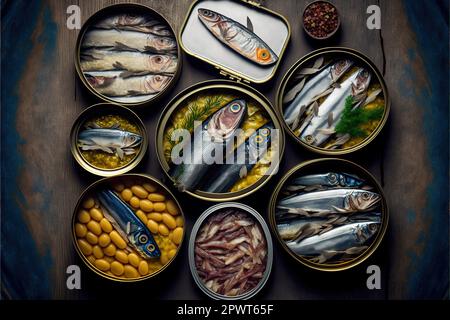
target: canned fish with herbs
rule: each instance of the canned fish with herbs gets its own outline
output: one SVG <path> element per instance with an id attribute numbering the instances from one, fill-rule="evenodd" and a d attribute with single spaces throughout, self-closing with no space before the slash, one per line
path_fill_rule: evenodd
<path id="1" fill-rule="evenodd" d="M 135 174 L 127 174 L 103 179 L 90 186 L 81 196 L 75 209 L 72 222 L 74 245 L 81 258 L 91 270 L 106 278 L 117 281 L 137 281 L 149 278 L 154 276 L 166 268 L 176 256 L 184 238 L 184 217 L 180 206 L 174 197 L 167 188 L 154 178 L 148 176 Z M 157 206 L 164 208 L 159 213 L 153 209 Z M 156 218 L 159 214 L 163 219 Z"/>
<path id="2" fill-rule="evenodd" d="M 350 268 L 362 262 L 372 254 L 381 242 L 387 227 L 388 219 L 388 210 L 383 191 L 373 176 L 363 168 L 347 160 L 329 158 L 309 161 L 301 164 L 290 170 L 282 179 L 276 188 L 271 198 L 269 209 L 269 219 L 273 230 L 281 244 L 290 255 L 303 264 L 315 269 L 326 271 L 337 271 Z"/>

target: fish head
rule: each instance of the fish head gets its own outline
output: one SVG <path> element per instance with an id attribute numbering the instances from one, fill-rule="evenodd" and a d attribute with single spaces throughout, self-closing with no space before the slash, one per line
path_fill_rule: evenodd
<path id="1" fill-rule="evenodd" d="M 162 89 L 166 87 L 172 78 L 173 77 L 161 75 L 155 75 L 153 76 L 147 77 L 145 84 L 147 90 L 152 91 L 158 92 L 162 90 Z"/>
<path id="2" fill-rule="evenodd" d="M 216 23 L 220 21 L 221 19 L 220 15 L 217 13 L 211 10 L 203 8 L 199 8 L 198 11 L 198 16 L 201 21 L 207 25 L 211 25 Z"/>
<path id="3" fill-rule="evenodd" d="M 363 185 L 364 183 L 364 181 L 358 177 L 354 175 L 345 173 L 341 173 L 343 174 L 339 174 L 340 185 L 342 186 L 351 187 L 359 187 Z"/>
<path id="4" fill-rule="evenodd" d="M 368 70 L 364 69 L 361 69 L 358 73 L 355 80 L 352 85 L 352 96 L 356 96 L 366 91 L 370 83 L 371 79 L 371 74 Z"/>
<path id="5" fill-rule="evenodd" d="M 372 209 L 381 199 L 380 195 L 374 192 L 363 190 L 355 190 L 349 195 L 348 202 L 349 209 L 360 211 L 368 211 Z"/>
<path id="6" fill-rule="evenodd" d="M 138 146 L 142 141 L 142 137 L 141 135 L 129 132 L 128 131 L 124 138 L 124 147 L 129 148 Z"/>
<path id="7" fill-rule="evenodd" d="M 143 18 L 140 16 L 133 14 L 122 14 L 124 15 L 120 15 L 117 20 L 118 25 L 129 26 L 134 26 L 143 23 Z"/>
<path id="8" fill-rule="evenodd" d="M 232 101 L 225 106 L 220 109 L 212 116 L 207 125 L 207 131 L 210 136 L 214 137 L 215 141 L 220 141 L 227 140 L 235 131 L 240 125 L 243 119 L 247 109 L 247 104 L 245 100 L 241 99 L 237 99 Z"/>
<path id="9" fill-rule="evenodd" d="M 362 222 L 357 225 L 356 232 L 358 239 L 360 243 L 364 243 L 365 242 L 374 236 L 377 232 L 379 228 L 380 222 Z"/>
<path id="10" fill-rule="evenodd" d="M 166 51 L 171 51 L 176 49 L 177 48 L 177 44 L 174 38 L 165 36 L 159 36 L 155 41 L 155 46 L 157 50 Z"/>
<path id="11" fill-rule="evenodd" d="M 333 81 L 335 81 L 339 79 L 353 64 L 353 61 L 346 59 L 342 59 L 344 60 L 340 60 L 333 64 L 331 68 L 331 76 Z"/>
<path id="12" fill-rule="evenodd" d="M 171 56 L 167 55 L 155 54 L 157 55 L 150 55 L 149 60 L 149 64 L 151 68 L 154 68 L 163 71 L 165 71 L 172 67 L 176 67 L 176 59 Z"/>
<path id="13" fill-rule="evenodd" d="M 148 258 L 159 257 L 161 254 L 160 250 L 153 237 L 149 230 L 145 228 L 140 228 L 133 233 L 129 239 L 134 245 L 136 249 L 137 249 L 141 256 Z"/>
<path id="14" fill-rule="evenodd" d="M 269 65 L 274 63 L 278 60 L 278 56 L 268 47 L 262 44 L 260 44 L 260 46 L 256 48 L 255 52 L 256 56 L 256 59 L 259 64 L 265 65 Z"/>
<path id="15" fill-rule="evenodd" d="M 114 75 L 114 77 L 98 76 L 93 76 L 89 74 L 85 74 L 85 76 L 89 84 L 94 88 L 101 88 L 109 86 L 116 78 Z"/>

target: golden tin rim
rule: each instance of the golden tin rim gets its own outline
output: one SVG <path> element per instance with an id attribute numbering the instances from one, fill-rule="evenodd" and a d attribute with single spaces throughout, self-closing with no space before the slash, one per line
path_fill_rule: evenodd
<path id="1" fill-rule="evenodd" d="M 98 269 L 90 263 L 81 251 L 77 243 L 75 231 L 76 216 L 78 211 L 85 196 L 93 189 L 99 185 L 113 179 L 130 178 L 141 178 L 145 180 L 149 180 L 157 185 L 170 195 L 180 210 L 180 214 L 185 222 L 185 216 L 179 202 L 170 190 L 160 181 L 151 175 L 134 173 L 129 173 L 116 176 L 103 178 L 89 185 L 82 193 L 78 199 L 72 215 L 71 227 L 72 231 L 72 243 L 76 251 L 81 259 L 88 268 L 101 277 L 118 282 L 125 283 L 144 281 L 154 277 L 166 269 L 177 257 L 182 247 L 185 237 L 185 226 L 184 229 L 183 236 L 176 253 L 169 261 L 158 270 L 153 273 L 137 278 L 120 278 L 114 277 L 103 272 Z"/>
<path id="2" fill-rule="evenodd" d="M 268 114 L 274 124 L 275 128 L 279 130 L 280 144 L 278 148 L 279 152 L 279 162 L 277 167 L 269 174 L 265 175 L 253 184 L 246 188 L 236 192 L 220 193 L 221 197 L 212 197 L 213 193 L 198 191 L 193 192 L 188 190 L 184 192 L 198 199 L 214 202 L 231 201 L 237 200 L 249 195 L 263 187 L 277 171 L 278 167 L 281 162 L 284 153 L 285 143 L 284 131 L 281 125 L 281 121 L 278 117 L 277 113 L 273 111 L 269 100 L 257 90 L 243 83 L 237 83 L 231 80 L 219 79 L 214 80 L 208 80 L 197 83 L 186 88 L 173 97 L 165 107 L 158 120 L 155 137 L 155 142 L 158 160 L 164 172 L 173 184 L 174 181 L 168 172 L 169 166 L 164 155 L 163 141 L 164 131 L 172 114 L 179 106 L 183 101 L 197 93 L 205 90 L 216 89 L 227 89 L 236 90 L 249 96 L 257 102 Z"/>
<path id="3" fill-rule="evenodd" d="M 182 67 L 182 52 L 180 48 L 180 42 L 174 29 L 165 16 L 149 6 L 143 4 L 122 2 L 122 3 L 113 4 L 102 8 L 91 15 L 84 23 L 78 34 L 75 49 L 74 60 L 75 68 L 79 78 L 88 91 L 101 100 L 105 102 L 123 105 L 132 108 L 139 107 L 152 104 L 158 101 L 174 87 L 180 76 Z M 131 9 L 150 11 L 151 14 L 155 15 L 163 21 L 170 29 L 174 36 L 177 46 L 177 58 L 178 56 L 177 68 L 173 77 L 165 88 L 151 98 L 147 100 L 136 102 L 119 102 L 106 96 L 101 94 L 90 85 L 85 77 L 80 65 L 80 58 L 81 43 L 88 28 L 94 21 L 103 15 L 107 15 L 108 11 L 117 10 L 121 7 L 127 7 Z"/>
<path id="4" fill-rule="evenodd" d="M 388 90 L 384 78 L 374 63 L 364 54 L 354 49 L 346 47 L 326 47 L 314 51 L 307 54 L 295 62 L 293 66 L 291 66 L 283 77 L 276 94 L 276 109 L 282 123 L 283 127 L 290 136 L 299 144 L 311 151 L 319 154 L 331 156 L 342 155 L 354 152 L 361 149 L 366 146 L 376 138 L 384 127 L 390 114 L 391 103 Z M 385 108 L 383 116 L 378 125 L 363 141 L 349 148 L 336 150 L 329 150 L 309 145 L 300 140 L 286 123 L 283 116 L 283 105 L 282 101 L 284 92 L 287 84 L 293 74 L 301 64 L 316 57 L 328 53 L 335 53 L 348 54 L 353 56 L 367 64 L 372 69 L 378 80 L 383 91 L 383 94 L 385 98 Z"/>
<path id="5" fill-rule="evenodd" d="M 365 168 L 351 161 L 339 158 L 320 158 L 301 162 L 289 170 L 282 178 L 277 185 L 270 199 L 268 210 L 268 215 L 269 221 L 272 231 L 280 244 L 283 248 L 290 256 L 303 265 L 316 270 L 329 272 L 333 272 L 347 270 L 360 264 L 370 257 L 380 245 L 385 235 L 387 229 L 389 218 L 389 212 L 385 196 L 382 188 L 374 176 Z M 324 264 L 314 263 L 292 252 L 281 238 L 277 230 L 275 218 L 275 209 L 276 203 L 279 193 L 287 180 L 293 175 L 303 169 L 313 164 L 325 163 L 328 162 L 336 162 L 356 168 L 359 171 L 365 174 L 381 196 L 382 225 L 375 239 L 365 251 L 350 261 L 336 264 Z"/>
<path id="6" fill-rule="evenodd" d="M 278 56 L 279 58 L 273 70 L 270 75 L 266 78 L 261 80 L 255 80 L 250 78 L 243 74 L 238 73 L 226 67 L 213 62 L 194 53 L 187 49 L 184 45 L 182 39 L 182 35 L 185 29 L 188 19 L 190 16 L 195 5 L 199 2 L 205 0 L 195 0 L 191 4 L 183 21 L 182 25 L 178 34 L 179 43 L 181 48 L 189 55 L 198 59 L 216 68 L 229 74 L 231 79 L 237 79 L 238 83 L 242 79 L 249 83 L 261 84 L 267 82 L 273 78 L 280 65 L 281 61 L 291 37 L 291 28 L 287 18 L 280 14 L 274 11 L 263 6 L 259 3 L 254 1 L 246 0 L 232 0 L 234 1 L 242 3 L 243 5 L 247 5 L 267 12 L 270 14 L 280 18 L 287 27 L 288 31 L 288 35 L 280 53 Z"/>
<path id="7" fill-rule="evenodd" d="M 109 177 L 125 173 L 133 169 L 141 162 L 145 155 L 148 147 L 148 136 L 146 128 L 144 124 L 137 114 L 130 109 L 119 104 L 107 102 L 102 102 L 90 106 L 80 113 L 73 124 L 70 134 L 71 153 L 80 166 L 87 171 L 95 175 L 105 177 Z M 131 118 L 132 121 L 137 125 L 143 136 L 143 142 L 138 154 L 137 154 L 135 158 L 125 165 L 115 169 L 105 169 L 97 167 L 87 161 L 82 155 L 77 145 L 77 139 L 79 130 L 81 126 L 87 120 L 88 115 L 95 116 L 95 114 L 100 115 L 103 113 L 114 112 L 114 108 L 118 113 L 122 113 Z"/>

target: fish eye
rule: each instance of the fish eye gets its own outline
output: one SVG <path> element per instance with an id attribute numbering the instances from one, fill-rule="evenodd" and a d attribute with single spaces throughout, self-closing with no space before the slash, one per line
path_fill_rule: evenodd
<path id="1" fill-rule="evenodd" d="M 267 49 L 263 48 L 258 48 L 257 51 L 257 58 L 264 61 L 269 60 L 271 58 L 270 53 Z"/>
<path id="2" fill-rule="evenodd" d="M 162 61 L 162 57 L 160 56 L 155 56 L 155 58 L 154 59 L 156 63 L 161 63 Z"/>
<path id="3" fill-rule="evenodd" d="M 259 130 L 259 132 L 262 136 L 266 137 L 270 135 L 270 130 L 266 128 Z"/>
<path id="4" fill-rule="evenodd" d="M 236 113 L 240 111 L 241 107 L 239 104 L 235 103 L 231 105 L 230 108 L 233 113 Z"/>
<path id="5" fill-rule="evenodd" d="M 333 183 L 337 181 L 337 175 L 333 173 L 330 173 L 329 176 L 330 183 L 331 182 Z"/>
<path id="6" fill-rule="evenodd" d="M 155 248 L 154 244 L 150 244 L 147 246 L 147 250 L 150 252 L 154 252 L 156 248 Z"/>
<path id="7" fill-rule="evenodd" d="M 143 234 L 138 237 L 138 241 L 142 244 L 143 244 L 147 243 L 148 239 L 149 238 L 145 235 Z"/>
<path id="8" fill-rule="evenodd" d="M 258 144 L 260 144 L 264 142 L 264 138 L 260 135 L 256 135 L 258 136 L 255 136 L 254 141 Z"/>
<path id="9" fill-rule="evenodd" d="M 365 191 L 362 195 L 362 198 L 365 200 L 369 200 L 370 198 L 370 194 L 366 192 Z"/>
<path id="10" fill-rule="evenodd" d="M 312 135 L 308 135 L 305 137 L 305 141 L 310 144 L 314 141 L 314 137 Z"/>

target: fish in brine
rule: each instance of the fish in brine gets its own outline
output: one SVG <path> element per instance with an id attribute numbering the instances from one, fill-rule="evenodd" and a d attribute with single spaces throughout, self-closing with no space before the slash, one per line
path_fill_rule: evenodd
<path id="1" fill-rule="evenodd" d="M 301 109 L 309 106 L 315 97 L 326 91 L 332 84 L 337 82 L 341 77 L 354 63 L 350 60 L 340 60 L 324 68 L 321 72 L 309 79 L 295 98 L 286 108 L 284 112 L 284 119 L 290 127 L 300 115 Z"/>
<path id="2" fill-rule="evenodd" d="M 114 97 L 135 96 L 156 94 L 163 90 L 168 85 L 172 78 L 171 76 L 159 75 L 151 75 L 126 78 L 122 78 L 119 76 L 107 76 L 93 75 L 85 73 L 86 78 L 90 85 L 98 92 L 106 96 Z"/>
<path id="3" fill-rule="evenodd" d="M 361 179 L 357 176 L 345 173 L 328 172 L 323 174 L 316 174 L 301 176 L 292 180 L 292 185 L 303 186 L 315 186 L 338 187 L 336 186 L 345 187 L 361 187 L 366 183 Z"/>
<path id="4" fill-rule="evenodd" d="M 174 52 L 177 48 L 177 43 L 173 37 L 159 36 L 153 34 L 131 31 L 120 31 L 112 29 L 110 30 L 89 30 L 84 36 L 81 46 L 83 48 L 107 48 L 111 50 L 127 51 L 154 52 Z"/>
<path id="5" fill-rule="evenodd" d="M 113 29 L 133 31 L 137 31 L 146 33 L 150 33 L 161 36 L 171 36 L 172 33 L 168 27 L 157 20 L 147 16 L 130 14 L 121 14 L 119 15 L 111 16 L 102 20 L 94 25 L 95 28 L 106 29 Z"/>
<path id="6" fill-rule="evenodd" d="M 177 68 L 177 64 L 178 60 L 176 56 L 163 54 L 151 54 L 127 51 L 114 51 L 94 49 L 84 50 L 80 55 L 80 64 L 81 68 L 84 72 L 89 71 L 125 70 L 134 73 L 142 73 L 146 72 L 151 73 L 174 73 Z"/>
<path id="7" fill-rule="evenodd" d="M 200 8 L 198 11 L 198 17 L 209 31 L 220 41 L 241 55 L 260 65 L 271 65 L 278 61 L 278 57 L 272 49 L 260 38 L 253 32 L 252 28 L 249 24 L 250 29 L 245 27 L 241 24 L 223 15 L 208 9 Z"/>

